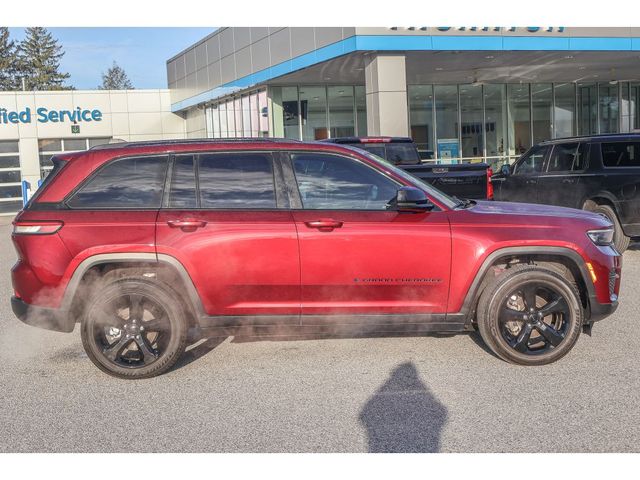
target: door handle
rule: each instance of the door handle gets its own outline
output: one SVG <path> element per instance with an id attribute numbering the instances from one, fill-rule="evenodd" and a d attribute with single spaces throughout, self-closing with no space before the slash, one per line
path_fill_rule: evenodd
<path id="1" fill-rule="evenodd" d="M 562 180 L 562 183 L 569 184 L 575 183 L 575 179 L 570 179 L 566 178 Z"/>
<path id="2" fill-rule="evenodd" d="M 320 220 L 309 221 L 305 222 L 305 225 L 310 228 L 316 228 L 322 231 L 332 231 L 333 229 L 342 227 L 343 222 L 330 219 L 318 219 Z"/>
<path id="3" fill-rule="evenodd" d="M 190 232 L 194 231 L 198 228 L 201 228 L 207 225 L 207 222 L 202 220 L 186 219 L 184 220 L 168 220 L 167 223 L 170 228 L 179 228 L 186 232 Z"/>
<path id="4" fill-rule="evenodd" d="M 530 179 L 525 181 L 527 182 L 525 183 L 530 184 L 535 184 L 537 183 L 537 179 Z"/>

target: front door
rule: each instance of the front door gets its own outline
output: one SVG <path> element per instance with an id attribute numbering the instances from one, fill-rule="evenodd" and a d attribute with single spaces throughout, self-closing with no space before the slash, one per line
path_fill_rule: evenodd
<path id="1" fill-rule="evenodd" d="M 511 175 L 507 176 L 500 187 L 500 194 L 498 199 L 502 201 L 508 201 L 532 203 L 536 203 L 539 201 L 538 194 L 538 177 L 542 172 L 545 158 L 549 149 L 549 146 L 535 146 L 517 160 L 513 166 Z"/>
<path id="2" fill-rule="evenodd" d="M 401 213 L 387 209 L 387 205 L 395 196 L 400 184 L 358 159 L 333 154 L 315 153 L 295 153 L 290 156 L 298 187 L 302 208 L 293 212 L 299 238 L 300 252 L 303 314 L 429 314 L 446 312 L 450 273 L 451 237 L 447 214 L 436 209 L 423 213 Z"/>
<path id="3" fill-rule="evenodd" d="M 558 144 L 554 145 L 546 164 L 545 170 L 538 178 L 539 195 L 538 199 L 539 203 L 581 209 L 584 202 L 586 193 L 585 183 L 583 177 L 585 172 L 588 149 L 588 143 L 574 143 Z"/>
<path id="4" fill-rule="evenodd" d="M 176 155 L 173 161 L 169 192 L 157 221 L 157 252 L 177 258 L 187 270 L 202 300 L 205 313 L 211 316 L 273 315 L 291 315 L 295 324 L 300 313 L 300 274 L 297 236 L 291 213 L 276 192 L 272 154 L 268 152 L 232 152 Z"/>

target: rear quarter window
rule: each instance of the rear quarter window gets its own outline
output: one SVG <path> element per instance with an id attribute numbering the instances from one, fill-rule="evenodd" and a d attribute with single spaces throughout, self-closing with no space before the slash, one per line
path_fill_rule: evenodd
<path id="1" fill-rule="evenodd" d="M 636 141 L 634 142 L 605 142 L 601 144 L 601 147 L 603 166 L 608 168 L 625 167 L 640 167 L 640 141 Z"/>
<path id="2" fill-rule="evenodd" d="M 152 157 L 136 157 L 120 159 L 110 162 L 99 170 L 80 187 L 67 202 L 68 207 L 79 209 L 145 209 L 160 208 L 168 160 L 168 156 L 154 156 Z"/>

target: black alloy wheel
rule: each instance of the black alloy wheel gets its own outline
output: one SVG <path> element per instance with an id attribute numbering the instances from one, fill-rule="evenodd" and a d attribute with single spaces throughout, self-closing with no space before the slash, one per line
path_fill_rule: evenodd
<path id="1" fill-rule="evenodd" d="M 523 287 L 512 292 L 504 302 L 499 314 L 500 331 L 504 340 L 515 350 L 524 354 L 539 355 L 559 346 L 565 339 L 571 313 L 567 301 L 562 294 L 555 289 L 535 283 L 528 283 Z"/>
<path id="2" fill-rule="evenodd" d="M 107 373 L 123 378 L 147 378 L 162 373 L 171 367 L 183 352 L 186 345 L 186 321 L 173 292 L 160 286 L 137 280 L 125 280 L 112 283 L 102 290 L 88 307 L 83 321 L 81 333 L 85 350 L 95 365 Z"/>
<path id="3" fill-rule="evenodd" d="M 568 278 L 558 271 L 535 265 L 516 265 L 490 281 L 481 295 L 477 311 L 477 320 L 480 333 L 485 343 L 497 356 L 509 362 L 525 365 L 542 365 L 556 361 L 568 353 L 574 345 L 580 335 L 584 314 L 579 292 L 572 278 Z"/>

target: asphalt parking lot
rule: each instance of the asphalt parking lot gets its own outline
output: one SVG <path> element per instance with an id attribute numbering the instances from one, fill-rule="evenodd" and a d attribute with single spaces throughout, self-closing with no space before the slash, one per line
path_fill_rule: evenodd
<path id="1" fill-rule="evenodd" d="M 10 310 L 11 283 L 9 270 L 16 258 L 10 240 L 9 218 L 0 221 L 0 452 L 351 452 L 384 451 L 499 452 L 640 452 L 640 377 L 638 368 L 640 295 L 640 244 L 625 253 L 620 307 L 615 315 L 595 326 L 592 338 L 583 334 L 571 353 L 557 364 L 534 368 L 512 366 L 487 353 L 476 335 L 271 341 L 229 338 L 210 340 L 191 349 L 174 369 L 161 377 L 140 381 L 122 381 L 106 375 L 93 366 L 82 349 L 78 328 L 71 334 L 49 332 L 21 324 Z"/>

